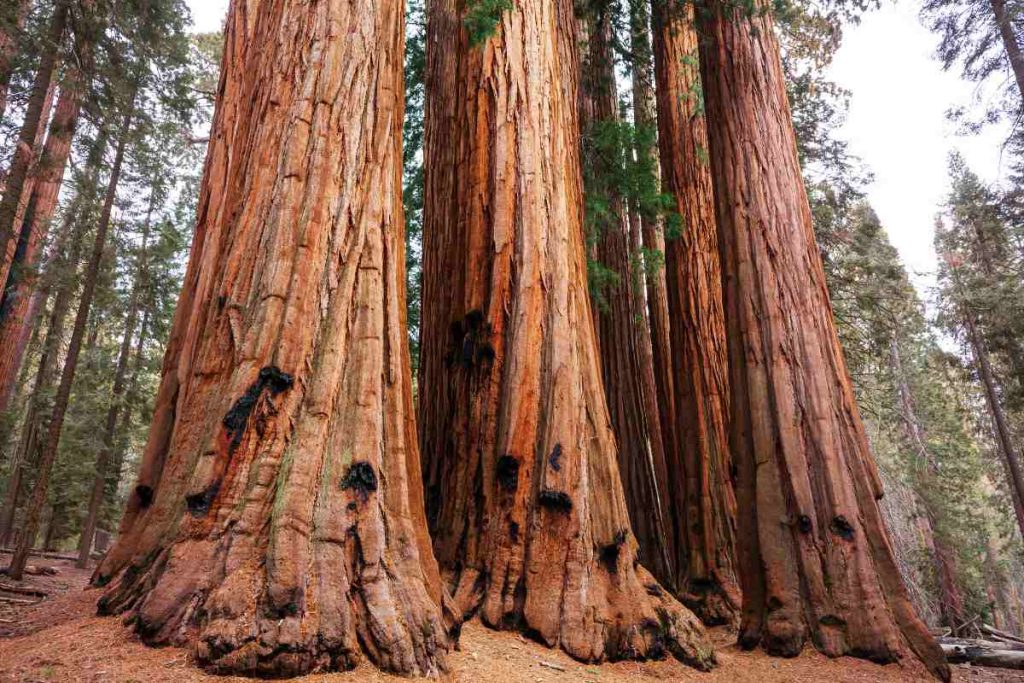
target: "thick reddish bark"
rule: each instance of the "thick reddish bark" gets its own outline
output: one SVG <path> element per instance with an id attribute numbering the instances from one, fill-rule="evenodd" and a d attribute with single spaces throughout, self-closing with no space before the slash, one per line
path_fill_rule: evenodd
<path id="1" fill-rule="evenodd" d="M 46 502 L 52 469 L 56 458 L 64 422 L 101 266 L 118 186 L 120 180 L 133 114 L 129 113 L 124 116 L 118 138 L 118 145 L 90 256 L 83 279 L 82 290 L 67 351 L 37 467 L 37 477 L 26 510 L 22 536 L 11 559 L 8 573 L 14 580 L 21 580 L 28 557 L 38 531 L 40 519 Z M 134 96 L 128 112 L 134 109 Z M 49 529 L 53 528 L 52 520 Z"/>
<path id="2" fill-rule="evenodd" d="M 57 0 L 45 41 L 42 46 L 38 69 L 28 101 L 24 120 L 15 143 L 15 152 L 9 168 L 0 203 L 0 254 L 3 258 L 0 268 L 0 286 L 5 286 L 16 239 L 31 191 L 31 187 L 26 191 L 30 168 L 35 160 L 35 146 L 40 134 L 45 128 L 45 121 L 49 111 L 48 104 L 52 95 L 53 79 L 68 18 L 68 0 Z M 0 288 L 0 297 L 4 291 Z"/>
<path id="3" fill-rule="evenodd" d="M 850 655 L 892 662 L 912 652 L 938 677 L 948 681 L 950 672 L 942 653 L 913 608 L 901 578 L 877 503 L 882 491 L 834 325 L 819 251 L 815 243 L 811 214 L 802 179 L 772 14 L 757 12 L 747 17 L 716 2 L 700 10 L 704 19 L 700 54 L 722 247 L 731 374 L 732 417 L 731 446 L 737 469 L 739 571 L 744 589 L 740 643 L 750 648 L 762 643 L 770 653 L 796 656 L 808 641 L 830 656 Z"/>
<path id="4" fill-rule="evenodd" d="M 617 464 L 616 448 L 604 395 L 587 287 L 577 109 L 578 58 L 572 2 L 517 0 L 484 44 L 471 46 L 455 1 L 439 0 L 429 5 L 425 169 L 423 334 L 419 384 L 421 438 L 435 551 L 459 608 L 494 628 L 519 629 L 586 662 L 671 654 L 705 668 L 713 658 L 698 620 L 664 591 L 638 562 Z"/>
<path id="5" fill-rule="evenodd" d="M 735 574 L 735 505 L 728 440 L 729 397 L 728 368 L 719 249 L 711 173 L 707 160 L 707 129 L 700 103 L 700 80 L 696 60 L 698 38 L 692 22 L 693 8 L 659 0 L 653 4 L 653 37 L 660 150 L 665 190 L 672 195 L 682 223 L 681 234 L 667 243 L 666 272 L 669 314 L 674 323 L 670 331 L 676 427 L 680 449 L 669 458 L 668 508 L 673 511 L 673 529 L 682 557 L 676 580 L 685 601 L 706 623 L 721 624 L 735 621 L 741 602 Z"/>
<path id="6" fill-rule="evenodd" d="M 84 86 L 80 72 L 75 69 L 62 85 L 42 153 L 32 172 L 32 192 L 20 229 L 11 267 L 7 273 L 7 280 L 0 299 L 0 413 L 8 409 L 25 350 L 22 340 L 31 316 L 33 293 L 36 287 L 40 252 L 45 243 L 56 208 L 79 116 L 81 92 Z M 98 164 L 102 157 L 91 153 L 87 163 Z"/>
<path id="7" fill-rule="evenodd" d="M 215 671 L 280 676 L 354 665 L 366 656 L 388 670 L 409 674 L 437 674 L 448 639 L 440 608 L 442 593 L 424 519 L 405 327 L 404 248 L 401 196 L 401 132 L 403 108 L 403 3 L 260 1 L 235 0 L 229 10 L 222 82 L 190 265 L 169 351 L 158 406 L 163 423 L 151 429 L 142 476 L 158 478 L 148 491 L 136 488 L 133 517 L 96 576 L 99 583 L 111 582 L 100 606 L 106 612 L 132 611 L 135 628 L 148 644 L 192 641 L 199 661 Z"/>
<path id="8" fill-rule="evenodd" d="M 678 453 L 679 443 L 676 428 L 675 394 L 672 373 L 672 359 L 666 275 L 664 267 L 646 269 L 645 278 L 652 368 L 655 376 L 657 411 L 663 443 L 662 451 L 666 459 L 670 453 Z M 653 135 L 657 127 L 653 61 L 650 38 L 650 13 L 648 0 L 629 0 L 630 46 L 632 61 L 632 88 L 634 121 L 638 134 L 637 156 L 646 159 L 654 176 L 654 182 L 661 186 L 661 176 L 656 143 Z M 631 216 L 635 233 L 639 221 L 642 246 L 650 252 L 665 255 L 666 249 L 663 218 L 651 212 L 652 207 L 638 206 L 632 207 Z M 669 482 L 667 460 L 655 463 L 659 482 Z M 667 504 L 663 494 L 662 506 Z M 652 135 L 648 143 L 646 135 Z"/>
<path id="9" fill-rule="evenodd" d="M 587 171 L 586 191 L 605 204 L 605 215 L 591 216 L 597 262 L 617 276 L 617 281 L 604 286 L 597 294 L 601 303 L 597 313 L 598 342 L 606 397 L 617 445 L 618 462 L 632 527 L 638 543 L 640 561 L 663 583 L 673 580 L 673 553 L 658 490 L 656 463 L 666 463 L 662 440 L 646 309 L 643 305 L 641 273 L 626 199 L 620 193 L 618 176 L 623 172 L 612 150 L 601 148 L 600 141 L 608 127 L 619 125 L 618 105 L 612 47 L 612 5 L 604 0 L 594 0 L 587 8 L 584 55 L 581 78 L 581 130 L 583 137 L 583 163 Z"/>
<path id="10" fill-rule="evenodd" d="M 224 220 L 222 214 L 232 209 L 223 196 L 245 148 L 240 136 L 247 132 L 233 123 L 251 115 L 251 109 L 241 92 L 244 87 L 249 87 L 241 70 L 249 58 L 252 45 L 250 35 L 256 25 L 257 10 L 262 0 L 234 0 L 226 30 L 221 73 L 200 195 L 189 261 L 168 338 L 146 444 L 134 488 L 121 519 L 118 536 L 124 540 L 111 548 L 94 576 L 94 581 L 105 580 L 130 563 L 137 540 L 135 522 L 155 498 L 166 461 L 172 435 L 181 384 L 180 377 L 188 377 L 188 357 L 182 357 L 187 341 L 199 286 L 209 287 L 208 277 L 201 269 L 205 249 L 220 249 L 216 237 L 207 240 L 207 231 Z"/>
<path id="11" fill-rule="evenodd" d="M 29 8 L 29 0 L 14 0 L 8 6 L 0 10 L 0 50 L 0 120 L 3 120 L 5 114 L 10 83 L 13 75 L 14 61 L 17 53 L 18 43 L 18 34 L 21 30 Z"/>

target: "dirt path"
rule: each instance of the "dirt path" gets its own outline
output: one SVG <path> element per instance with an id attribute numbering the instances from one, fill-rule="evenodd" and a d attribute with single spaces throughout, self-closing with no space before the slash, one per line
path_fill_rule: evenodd
<path id="1" fill-rule="evenodd" d="M 80 682 L 85 683 L 238 683 L 251 679 L 210 676 L 195 668 L 186 650 L 171 648 L 155 649 L 144 647 L 118 619 L 94 617 L 98 591 L 83 589 L 89 574 L 60 559 L 34 562 L 56 567 L 60 573 L 52 577 L 32 577 L 18 585 L 45 590 L 51 594 L 35 605 L 0 604 L 0 683 Z M 831 660 L 812 651 L 789 661 L 735 649 L 729 632 L 714 631 L 721 666 L 710 674 L 702 674 L 674 662 L 619 663 L 596 666 L 579 664 L 561 653 L 508 633 L 496 633 L 472 622 L 464 628 L 460 650 L 450 657 L 452 670 L 448 678 L 453 683 L 654 683 L 665 681 L 716 683 L 887 683 L 930 680 L 916 667 L 880 666 L 854 659 Z M 954 679 L 959 683 L 983 683 L 1024 682 L 1024 673 L 956 666 Z M 296 680 L 302 683 L 368 683 L 409 680 L 387 676 L 367 667 L 349 673 L 309 676 Z M 3 576 L 0 583 L 12 583 Z"/>

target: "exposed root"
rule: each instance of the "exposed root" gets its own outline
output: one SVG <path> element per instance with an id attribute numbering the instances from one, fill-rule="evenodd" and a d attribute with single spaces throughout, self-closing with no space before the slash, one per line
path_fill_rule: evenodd
<path id="1" fill-rule="evenodd" d="M 269 598 L 266 568 L 250 563 L 226 575 L 213 543 L 206 541 L 183 541 L 169 547 L 150 562 L 131 566 L 112 580 L 98 607 L 101 614 L 127 613 L 126 620 L 146 644 L 192 646 L 198 664 L 212 673 L 278 678 L 304 675 L 312 672 L 350 670 L 367 658 L 383 670 L 403 675 L 435 677 L 445 670 L 444 655 L 449 648 L 449 632 L 456 636 L 460 625 L 452 608 L 439 609 L 423 592 L 383 567 L 353 566 L 354 580 L 320 581 L 312 576 L 303 594 L 284 606 L 274 606 Z"/>
<path id="2" fill-rule="evenodd" d="M 454 580 L 454 599 L 467 617 L 477 613 L 485 625 L 500 630 L 514 630 L 549 647 L 559 647 L 576 660 L 586 663 L 628 660 L 636 661 L 659 660 L 671 657 L 702 671 L 708 671 L 716 665 L 715 655 L 703 625 L 696 616 L 661 588 L 647 570 L 633 562 L 634 550 L 628 543 L 616 549 L 618 566 L 613 573 L 607 565 L 607 558 L 596 557 L 588 580 L 593 594 L 585 596 L 586 604 L 572 604 L 571 596 L 565 595 L 558 615 L 552 613 L 558 601 L 531 600 L 523 586 L 499 588 L 477 570 L 465 569 L 448 575 Z M 515 595 L 512 611 L 496 611 L 488 598 L 497 594 Z M 569 578 L 568 582 L 578 586 L 587 582 Z"/>

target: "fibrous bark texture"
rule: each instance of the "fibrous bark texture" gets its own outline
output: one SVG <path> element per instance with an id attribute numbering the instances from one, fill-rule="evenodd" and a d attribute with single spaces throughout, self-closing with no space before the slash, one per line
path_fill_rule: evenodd
<path id="1" fill-rule="evenodd" d="M 494 628 L 518 629 L 581 660 L 654 657 L 666 652 L 705 668 L 713 658 L 698 620 L 664 591 L 638 562 L 616 460 L 616 449 L 604 396 L 586 280 L 577 111 L 578 56 L 572 2 L 520 0 L 501 18 L 493 36 L 481 45 L 471 46 L 454 0 L 438 0 L 429 6 L 425 170 L 423 331 L 419 407 L 428 506 L 437 557 L 460 609 Z"/>
<path id="2" fill-rule="evenodd" d="M 630 48 L 632 55 L 632 90 L 634 123 L 637 130 L 637 157 L 646 159 L 655 182 L 660 186 L 661 177 L 656 140 L 656 107 L 654 73 L 650 36 L 650 8 L 647 0 L 629 0 Z M 672 377 L 672 359 L 666 275 L 664 267 L 645 269 L 646 294 L 653 370 L 657 392 L 658 418 L 662 437 L 664 458 L 677 451 L 675 392 Z M 663 217 L 651 212 L 652 207 L 641 206 L 638 200 L 630 216 L 635 225 L 639 221 L 642 246 L 652 252 L 664 254 L 666 250 Z M 667 461 L 655 464 L 660 482 L 668 482 Z M 662 497 L 663 507 L 668 500 Z"/>
<path id="3" fill-rule="evenodd" d="M 5 285 L 0 300 L 0 413 L 8 409 L 25 350 L 25 327 L 29 323 L 33 294 L 36 286 L 40 252 L 45 243 L 57 204 L 78 121 L 83 77 L 80 71 L 72 68 L 72 72 L 61 87 L 44 147 L 32 173 L 30 198 L 22 219 Z M 90 154 L 89 163 L 98 164 L 103 157 Z"/>
<path id="4" fill-rule="evenodd" d="M 47 34 L 46 42 L 42 45 L 38 69 L 26 107 L 25 117 L 15 143 L 15 150 L 6 179 L 0 205 L 0 288 L 5 284 L 14 250 L 14 244 L 31 192 L 26 190 L 30 168 L 36 157 L 35 147 L 41 132 L 45 130 L 52 97 L 53 79 L 68 18 L 68 0 L 57 0 Z"/>
<path id="5" fill-rule="evenodd" d="M 448 639 L 440 608 L 441 590 L 424 517 L 404 320 L 404 247 L 401 199 L 401 132 L 403 108 L 403 2 L 234 0 L 229 11 L 222 77 L 194 244 L 140 478 L 122 535 L 95 578 L 109 586 L 100 606 L 104 612 L 131 611 L 136 629 L 147 643 L 193 642 L 198 661 L 214 671 L 278 676 L 352 666 L 366 657 L 391 672 L 437 674 Z"/>
<path id="6" fill-rule="evenodd" d="M 681 233 L 667 242 L 665 267 L 669 314 L 673 323 L 670 331 L 675 414 L 679 450 L 669 455 L 670 472 L 667 488 L 667 508 L 672 511 L 675 543 L 683 557 L 675 581 L 686 602 L 707 624 L 733 623 L 739 611 L 740 599 L 735 570 L 735 529 L 736 509 L 728 437 L 729 401 L 728 368 L 719 247 L 711 172 L 707 159 L 707 129 L 703 114 L 692 6 L 656 0 L 653 15 L 653 36 L 660 151 L 665 191 L 672 195 L 681 219 Z"/>
<path id="7" fill-rule="evenodd" d="M 0 120 L 2 120 L 6 112 L 10 82 L 13 74 L 13 68 L 18 46 L 18 35 L 21 31 L 30 5 L 29 0 L 15 0 L 0 10 Z"/>
<path id="8" fill-rule="evenodd" d="M 587 169 L 585 191 L 595 196 L 591 199 L 604 206 L 603 215 L 590 217 L 598 265 L 616 275 L 616 281 L 607 284 L 596 294 L 601 302 L 596 318 L 602 371 L 610 417 L 617 444 L 618 463 L 633 531 L 638 541 L 640 561 L 661 581 L 666 582 L 672 578 L 672 553 L 659 495 L 655 463 L 665 463 L 661 432 L 646 310 L 642 305 L 642 276 L 638 250 L 634 248 L 628 204 L 621 192 L 619 152 L 601 144 L 610 127 L 619 126 L 618 104 L 612 46 L 612 18 L 614 5 L 604 0 L 594 0 L 586 9 L 585 47 L 581 78 L 581 126 L 583 142 L 583 163 Z"/>
<path id="9" fill-rule="evenodd" d="M 883 662 L 897 660 L 912 650 L 936 676 L 948 681 L 950 673 L 940 650 L 913 609 L 898 570 L 877 503 L 882 492 L 832 318 L 821 259 L 813 235 L 811 214 L 801 176 L 778 46 L 770 13 L 755 12 L 749 17 L 716 2 L 705 8 L 701 61 L 723 257 L 733 416 L 730 442 L 737 467 L 739 571 L 743 586 L 742 645 L 763 644 L 770 653 L 795 656 L 808 641 L 830 656 L 853 655 Z"/>

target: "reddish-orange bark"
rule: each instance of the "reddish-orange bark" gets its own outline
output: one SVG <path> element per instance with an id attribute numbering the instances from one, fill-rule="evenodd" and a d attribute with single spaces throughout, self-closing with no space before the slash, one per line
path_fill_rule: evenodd
<path id="1" fill-rule="evenodd" d="M 79 116 L 81 92 L 83 86 L 81 73 L 75 70 L 62 84 L 45 144 L 29 180 L 31 195 L 23 217 L 10 267 L 6 273 L 7 280 L 0 299 L 0 413 L 8 408 L 23 358 L 25 347 L 21 342 L 30 319 L 31 304 L 36 284 L 40 252 L 46 240 L 56 207 Z"/>
<path id="2" fill-rule="evenodd" d="M 700 103 L 700 79 L 696 64 L 698 39 L 693 24 L 693 6 L 654 2 L 653 36 L 660 152 L 665 191 L 671 193 L 681 220 L 681 234 L 667 242 L 665 267 L 669 314 L 674 323 L 670 329 L 675 413 L 679 450 L 669 457 L 668 509 L 672 510 L 675 541 L 684 559 L 679 565 L 676 580 L 685 602 L 708 623 L 720 624 L 735 621 L 741 601 L 735 574 L 735 503 L 728 438 L 728 369 L 719 248 L 711 173 L 707 160 L 707 129 Z"/>
<path id="3" fill-rule="evenodd" d="M 640 561 L 662 582 L 672 582 L 674 555 L 662 509 L 657 466 L 665 463 L 650 338 L 642 287 L 643 279 L 626 199 L 622 195 L 617 178 L 622 172 L 613 150 L 603 149 L 600 142 L 609 127 L 619 125 L 618 100 L 615 84 L 612 25 L 613 5 L 603 0 L 595 0 L 586 8 L 581 85 L 581 131 L 583 138 L 583 164 L 587 170 L 585 190 L 606 206 L 604 215 L 592 216 L 590 229 L 595 232 L 595 257 L 601 267 L 615 274 L 617 281 L 605 284 L 596 294 L 600 302 L 596 317 L 601 366 L 608 406 L 617 445 L 618 462 L 632 527 L 638 541 Z"/>
<path id="4" fill-rule="evenodd" d="M 672 359 L 666 275 L 664 267 L 648 267 L 645 271 L 647 318 L 649 324 L 651 361 L 657 393 L 657 411 L 663 443 L 662 454 L 677 453 L 679 448 L 676 427 L 675 395 L 672 374 Z M 646 158 L 655 181 L 660 185 L 661 179 L 657 148 L 654 135 L 657 129 L 654 73 L 650 37 L 650 8 L 647 0 L 629 0 L 630 48 L 632 55 L 632 88 L 634 121 L 638 134 L 637 156 Z M 663 216 L 652 213 L 652 207 L 640 206 L 639 199 L 631 211 L 634 234 L 639 226 L 641 236 L 639 242 L 649 252 L 664 255 L 666 251 Z M 669 478 L 666 461 L 655 462 L 659 482 L 668 482 Z M 667 500 L 663 497 L 662 503 L 666 506 Z"/>
<path id="5" fill-rule="evenodd" d="M 820 254 L 814 239 L 811 213 L 801 175 L 777 40 L 770 11 L 748 16 L 715 1 L 699 10 L 703 19 L 700 55 L 722 248 L 731 375 L 732 417 L 731 444 L 737 470 L 739 571 L 744 589 L 740 643 L 751 648 L 762 643 L 771 653 L 793 656 L 809 641 L 829 656 L 852 655 L 891 662 L 913 652 L 938 677 L 948 681 L 950 672 L 941 651 L 916 614 L 900 576 L 877 502 L 883 491 L 857 407 L 832 315 Z"/>
<path id="6" fill-rule="evenodd" d="M 423 332 L 420 372 L 420 433 L 435 551 L 459 608 L 495 628 L 519 629 L 584 661 L 655 656 L 667 652 L 705 668 L 713 658 L 697 618 L 668 596 L 637 560 L 602 383 L 587 287 L 577 109 L 579 56 L 571 1 L 518 0 L 501 18 L 493 36 L 481 45 L 471 46 L 455 0 L 439 0 L 429 4 L 425 169 Z"/>
<path id="7" fill-rule="evenodd" d="M 68 0 L 57 0 L 40 56 L 37 72 L 27 104 L 24 120 L 15 143 L 14 155 L 7 173 L 0 204 L 0 296 L 2 296 L 21 223 L 31 194 L 30 169 L 36 158 L 36 148 L 46 127 L 45 123 L 49 113 L 53 90 L 53 78 L 56 68 L 69 14 Z"/>
<path id="8" fill-rule="evenodd" d="M 29 8 L 29 0 L 12 0 L 11 4 L 1 10 L 0 19 L 0 121 L 4 118 L 12 73 L 14 59 L 16 55 L 18 44 L 18 34 L 21 30 Z"/>
<path id="9" fill-rule="evenodd" d="M 136 630 L 149 644 L 192 641 L 200 662 L 215 671 L 280 676 L 354 665 L 366 657 L 384 669 L 409 674 L 436 674 L 449 638 L 440 607 L 442 592 L 424 518 L 405 326 L 404 244 L 401 199 L 401 139 L 403 104 L 403 3 L 374 1 L 299 3 L 288 0 L 234 0 L 229 11 L 221 84 L 193 248 L 142 470 L 123 534 L 98 571 L 97 583 L 110 582 L 100 608 L 107 612 L 132 611 Z"/>

